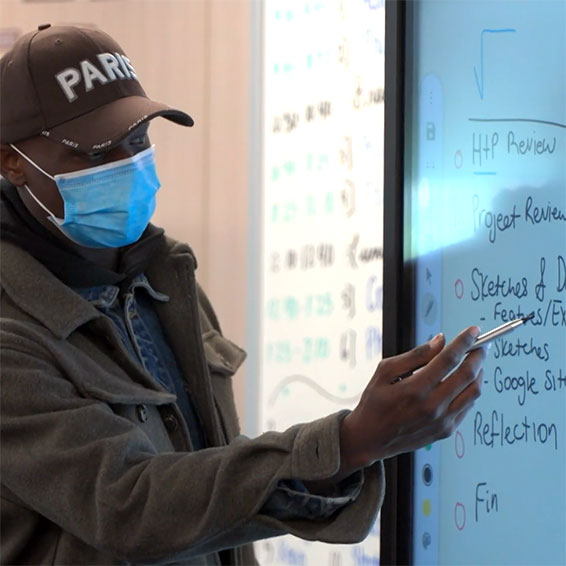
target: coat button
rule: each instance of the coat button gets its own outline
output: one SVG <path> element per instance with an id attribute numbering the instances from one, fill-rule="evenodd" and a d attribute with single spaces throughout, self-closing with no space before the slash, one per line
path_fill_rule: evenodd
<path id="1" fill-rule="evenodd" d="M 172 433 L 176 431 L 178 427 L 178 423 L 177 419 L 174 415 L 168 414 L 170 415 L 165 416 L 163 420 L 165 426 L 167 430 L 168 431 Z"/>
<path id="2" fill-rule="evenodd" d="M 147 408 L 144 404 L 137 405 L 136 412 L 139 421 L 143 423 L 147 421 L 148 417 Z"/>

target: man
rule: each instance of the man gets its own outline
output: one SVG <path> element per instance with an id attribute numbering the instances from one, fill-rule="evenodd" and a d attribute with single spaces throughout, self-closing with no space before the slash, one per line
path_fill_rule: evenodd
<path id="1" fill-rule="evenodd" d="M 447 347 L 441 335 L 412 351 L 381 362 L 355 410 L 343 412 L 251 440 L 239 435 L 230 379 L 244 359 L 243 351 L 223 336 L 210 303 L 195 280 L 196 261 L 189 247 L 165 237 L 164 231 L 150 224 L 159 183 L 147 131 L 151 120 L 160 116 L 187 127 L 194 125 L 191 116 L 147 98 L 129 58 L 112 38 L 97 30 L 44 25 L 19 39 L 1 61 L 2 241 L 1 283 L 2 335 L 2 563 L 111 564 L 139 563 L 254 564 L 251 541 L 287 533 L 312 540 L 349 544 L 364 539 L 375 520 L 384 492 L 382 460 L 447 436 L 457 426 L 480 393 L 483 349 L 464 354 L 480 332 L 476 326 L 465 330 Z M 395 379 L 420 366 L 420 372 L 401 381 Z"/>

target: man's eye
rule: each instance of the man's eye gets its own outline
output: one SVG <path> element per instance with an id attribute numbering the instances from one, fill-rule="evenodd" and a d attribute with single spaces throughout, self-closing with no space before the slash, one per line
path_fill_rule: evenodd
<path id="1" fill-rule="evenodd" d="M 87 156 L 88 160 L 94 162 L 103 160 L 107 153 L 103 152 L 91 152 L 93 153 L 88 153 Z"/>

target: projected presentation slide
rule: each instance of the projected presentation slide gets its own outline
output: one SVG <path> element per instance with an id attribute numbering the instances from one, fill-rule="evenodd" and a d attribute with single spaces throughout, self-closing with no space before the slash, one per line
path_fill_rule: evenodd
<path id="1" fill-rule="evenodd" d="M 408 53 L 407 180 L 411 242 L 407 260 L 414 268 L 416 342 L 423 342 L 442 330 L 449 340 L 465 327 L 476 323 L 485 331 L 517 318 L 533 314 L 529 321 L 493 342 L 484 369 L 482 395 L 453 436 L 418 452 L 415 459 L 413 552 L 415 564 L 509 564 L 566 565 L 566 3 L 561 1 L 485 2 L 453 2 L 423 1 L 411 4 L 412 22 L 406 33 L 413 41 Z"/>

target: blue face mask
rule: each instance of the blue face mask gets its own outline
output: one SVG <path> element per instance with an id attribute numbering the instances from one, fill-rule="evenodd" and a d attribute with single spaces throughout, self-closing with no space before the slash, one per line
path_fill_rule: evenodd
<path id="1" fill-rule="evenodd" d="M 26 185 L 25 186 L 31 196 L 48 214 L 48 218 L 70 239 L 81 246 L 97 248 L 116 248 L 130 244 L 138 240 L 148 224 L 155 209 L 155 196 L 160 186 L 155 170 L 154 145 L 131 157 L 99 166 L 78 171 L 51 176 L 20 151 L 12 145 L 15 150 L 40 171 L 56 182 L 58 188 L 64 203 L 64 219 L 58 218 L 42 204 Z"/>

